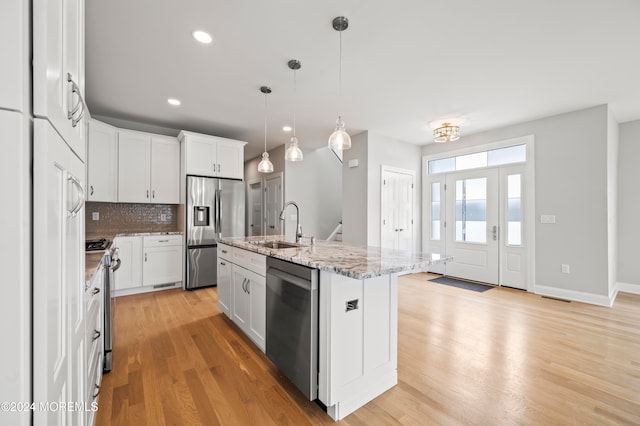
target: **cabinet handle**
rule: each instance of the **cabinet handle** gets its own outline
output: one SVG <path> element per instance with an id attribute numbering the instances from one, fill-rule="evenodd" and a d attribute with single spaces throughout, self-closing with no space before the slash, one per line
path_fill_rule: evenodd
<path id="1" fill-rule="evenodd" d="M 147 190 L 146 193 L 146 197 L 148 200 L 149 196 L 149 190 Z"/>
<path id="2" fill-rule="evenodd" d="M 145 253 L 145 262 L 147 262 L 147 253 Z"/>
<path id="3" fill-rule="evenodd" d="M 100 393 L 101 389 L 102 388 L 98 385 L 96 384 L 94 385 L 95 387 L 93 397 L 94 399 L 97 398 Z"/>
<path id="4" fill-rule="evenodd" d="M 226 254 L 227 252 L 227 250 L 221 249 L 222 253 Z"/>
<path id="5" fill-rule="evenodd" d="M 250 279 L 247 279 L 247 283 L 246 287 L 247 291 L 247 294 L 250 294 L 250 281 L 251 283 Z"/>
<path id="6" fill-rule="evenodd" d="M 94 330 L 94 335 L 92 339 L 94 341 L 101 337 L 101 332 L 97 330 Z"/>
<path id="7" fill-rule="evenodd" d="M 221 167 L 219 163 L 218 165 L 218 172 L 222 171 L 221 170 Z"/>
<path id="8" fill-rule="evenodd" d="M 69 173 L 68 181 L 72 182 L 76 187 L 78 191 L 78 199 L 72 209 L 68 211 L 68 217 L 75 217 L 82 208 L 85 198 L 85 194 L 82 185 L 78 179 L 74 176 Z"/>
<path id="9" fill-rule="evenodd" d="M 67 113 L 67 118 L 72 121 L 72 127 L 76 127 L 84 115 L 86 106 L 84 100 L 82 96 L 79 88 L 75 82 L 74 82 L 70 73 L 67 73 L 67 81 L 70 85 L 69 107 Z M 78 103 L 71 109 L 71 96 L 75 93 L 78 98 Z M 79 111 L 79 113 L 76 118 L 76 116 Z"/>
<path id="10" fill-rule="evenodd" d="M 165 243 L 169 242 L 169 240 L 158 240 L 159 243 Z"/>
<path id="11" fill-rule="evenodd" d="M 220 263 L 222 266 L 226 266 L 226 263 L 224 262 L 220 262 Z"/>
<path id="12" fill-rule="evenodd" d="M 152 193 L 152 198 L 156 199 L 155 198 L 155 190 L 153 190 Z"/>
<path id="13" fill-rule="evenodd" d="M 90 187 L 90 195 L 93 195 L 94 193 L 94 188 L 92 184 Z"/>
<path id="14" fill-rule="evenodd" d="M 101 292 L 100 288 L 95 288 L 92 290 L 92 294 L 95 295 L 96 295 Z"/>

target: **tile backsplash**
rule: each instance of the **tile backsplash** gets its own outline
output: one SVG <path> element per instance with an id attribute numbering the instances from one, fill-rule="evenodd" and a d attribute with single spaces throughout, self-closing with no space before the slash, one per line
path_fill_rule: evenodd
<path id="1" fill-rule="evenodd" d="M 121 203 L 87 202 L 85 206 L 85 223 L 86 237 L 90 239 L 106 236 L 112 236 L 118 233 L 154 232 L 170 232 L 183 231 L 184 225 L 184 207 L 180 205 Z M 93 213 L 98 213 L 99 220 L 93 220 Z"/>

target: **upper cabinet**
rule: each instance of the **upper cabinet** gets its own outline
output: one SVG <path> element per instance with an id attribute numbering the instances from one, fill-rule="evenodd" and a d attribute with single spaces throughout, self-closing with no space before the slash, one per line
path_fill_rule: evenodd
<path id="1" fill-rule="evenodd" d="M 246 142 L 237 141 L 229 139 L 190 132 L 182 131 L 178 137 L 182 145 L 184 174 L 188 175 L 192 175 L 240 179 L 244 179 L 244 146 Z"/>
<path id="2" fill-rule="evenodd" d="M 122 130 L 118 131 L 118 202 L 174 204 L 179 204 L 180 160 L 180 149 L 179 142 L 174 138 L 133 131 Z"/>
<path id="3" fill-rule="evenodd" d="M 86 112 L 86 105 L 83 100 L 84 86 L 84 0 L 33 0 L 33 112 L 36 117 L 48 119 L 70 148 L 84 161 L 85 157 L 85 128 L 83 120 Z"/>
<path id="4" fill-rule="evenodd" d="M 29 2 L 21 0 L 2 0 L 0 8 L 0 53 L 2 51 L 3 63 L 0 69 L 0 109 L 4 109 L 23 112 L 29 112 L 29 95 L 26 91 L 29 84 L 30 66 Z"/>
<path id="5" fill-rule="evenodd" d="M 88 179 L 87 196 L 89 201 L 112 202 L 118 202 L 118 176 L 118 132 L 117 128 L 92 119 L 89 123 L 87 150 L 87 169 Z"/>

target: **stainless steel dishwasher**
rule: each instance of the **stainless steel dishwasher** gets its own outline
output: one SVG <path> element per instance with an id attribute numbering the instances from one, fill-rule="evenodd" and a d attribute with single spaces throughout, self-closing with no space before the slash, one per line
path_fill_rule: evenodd
<path id="1" fill-rule="evenodd" d="M 318 370 L 318 270 L 272 258 L 267 256 L 266 291 L 266 353 L 269 358 L 304 394 L 310 400 L 315 400 L 317 396 Z"/>

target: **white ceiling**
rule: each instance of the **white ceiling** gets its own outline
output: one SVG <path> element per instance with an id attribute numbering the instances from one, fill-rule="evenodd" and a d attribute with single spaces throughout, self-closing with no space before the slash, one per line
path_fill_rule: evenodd
<path id="1" fill-rule="evenodd" d="M 640 2 L 633 0 L 501 0 L 380 1 L 336 0 L 309 1 L 293 0 L 112 0 L 86 2 L 86 97 L 92 114 L 200 132 L 248 141 L 246 159 L 260 155 L 264 138 L 264 96 L 259 91 L 260 85 L 270 85 L 268 150 L 289 141 L 281 126 L 293 123 L 293 73 L 286 65 L 293 57 L 303 63 L 297 74 L 297 134 L 303 150 L 324 146 L 334 126 L 338 107 L 338 68 L 339 34 L 330 26 L 333 18 L 344 14 L 351 23 L 343 35 L 343 115 L 350 135 L 366 129 L 419 145 L 431 142 L 431 121 L 452 118 L 463 119 L 462 134 L 467 134 L 609 102 L 619 123 L 640 118 L 640 24 Z M 197 28 L 211 32 L 215 42 L 205 46 L 194 41 L 190 33 Z M 170 107 L 166 101 L 170 96 L 182 100 L 181 107 Z"/>

